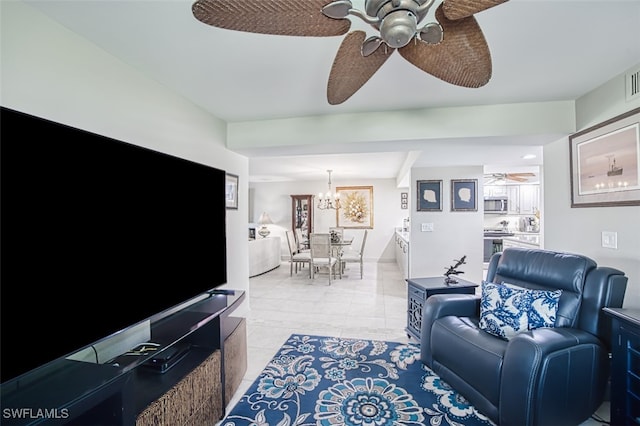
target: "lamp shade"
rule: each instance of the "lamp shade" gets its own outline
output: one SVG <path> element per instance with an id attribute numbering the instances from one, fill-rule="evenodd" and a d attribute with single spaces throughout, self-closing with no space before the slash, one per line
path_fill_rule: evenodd
<path id="1" fill-rule="evenodd" d="M 273 222 L 268 214 L 269 213 L 263 212 L 260 216 L 258 222 L 260 225 L 273 224 Z"/>

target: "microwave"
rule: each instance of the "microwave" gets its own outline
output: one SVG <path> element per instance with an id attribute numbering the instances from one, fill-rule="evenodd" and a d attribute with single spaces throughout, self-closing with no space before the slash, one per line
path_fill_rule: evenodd
<path id="1" fill-rule="evenodd" d="M 484 213 L 507 213 L 508 205 L 508 201 L 507 197 L 488 197 L 484 199 Z"/>

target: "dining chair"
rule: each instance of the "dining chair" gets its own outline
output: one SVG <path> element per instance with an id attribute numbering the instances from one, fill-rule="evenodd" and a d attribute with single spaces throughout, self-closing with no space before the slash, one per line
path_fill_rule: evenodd
<path id="1" fill-rule="evenodd" d="M 298 250 L 299 251 L 309 251 L 309 243 L 308 239 L 304 237 L 303 233 L 301 228 L 295 228 L 294 233 L 295 231 L 295 237 Z"/>
<path id="2" fill-rule="evenodd" d="M 341 270 L 339 265 L 338 258 L 332 255 L 331 236 L 329 233 L 312 233 L 310 236 L 310 267 L 311 279 L 315 279 L 315 274 L 320 267 L 328 267 L 329 284 L 330 286 L 332 277 L 335 279 L 336 266 L 341 276 Z"/>
<path id="3" fill-rule="evenodd" d="M 347 250 L 344 250 L 340 258 L 341 265 L 340 266 L 343 272 L 345 267 L 346 263 L 360 263 L 360 278 L 363 279 L 363 255 L 368 233 L 368 229 L 365 229 L 359 250 L 351 248 Z"/>
<path id="4" fill-rule="evenodd" d="M 288 246 L 290 254 L 290 276 L 292 276 L 294 267 L 295 264 L 295 271 L 297 274 L 300 267 L 300 269 L 306 264 L 311 264 L 311 258 L 310 251 L 299 251 L 295 240 L 294 232 L 290 230 L 286 230 L 286 235 Z"/>

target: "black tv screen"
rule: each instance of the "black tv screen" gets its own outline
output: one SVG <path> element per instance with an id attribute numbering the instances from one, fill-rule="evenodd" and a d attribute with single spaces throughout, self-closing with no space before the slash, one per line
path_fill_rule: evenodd
<path id="1" fill-rule="evenodd" d="M 1 383 L 114 333 L 226 282 L 225 221 L 225 171 L 50 121 L 2 107 L 0 112 L 1 254 L 0 266 L 1 306 Z"/>

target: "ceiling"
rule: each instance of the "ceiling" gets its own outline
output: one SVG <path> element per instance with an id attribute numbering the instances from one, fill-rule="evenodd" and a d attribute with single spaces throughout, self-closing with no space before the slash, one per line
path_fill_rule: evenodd
<path id="1" fill-rule="evenodd" d="M 640 0 L 512 0 L 475 15 L 489 45 L 493 62 L 492 80 L 477 90 L 453 86 L 419 70 L 395 53 L 363 87 L 344 103 L 332 106 L 326 101 L 326 86 L 330 68 L 343 36 L 321 38 L 262 35 L 219 29 L 204 24 L 192 17 L 191 0 L 23 0 L 28 4 L 155 80 L 172 89 L 223 120 L 233 122 L 348 113 L 564 100 L 575 100 L 640 62 Z M 274 158 L 248 154 L 251 180 L 315 179 L 326 176 L 326 169 L 334 170 L 333 179 L 371 177 L 386 178 L 397 176 L 410 152 L 423 150 L 418 143 L 404 142 L 394 146 L 395 152 L 367 143 L 335 148 L 332 153 L 319 152 L 317 147 L 279 149 Z M 506 141 L 490 148 L 467 153 L 463 140 L 448 143 L 430 151 L 429 156 L 416 155 L 416 164 L 450 165 L 471 158 L 500 169 L 541 164 L 540 149 L 535 160 L 522 161 L 522 154 L 552 141 L 531 137 L 521 148 Z M 352 29 L 369 29 L 353 18 Z M 364 0 L 353 0 L 354 6 L 363 10 Z"/>

